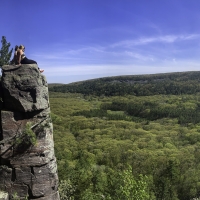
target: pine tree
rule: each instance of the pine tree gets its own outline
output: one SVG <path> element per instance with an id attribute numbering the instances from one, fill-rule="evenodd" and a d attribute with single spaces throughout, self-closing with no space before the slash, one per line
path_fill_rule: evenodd
<path id="1" fill-rule="evenodd" d="M 0 52 L 0 67 L 2 67 L 4 65 L 8 65 L 12 54 L 13 49 L 9 50 L 10 46 L 10 42 L 9 44 L 6 40 L 6 37 L 4 36 L 2 36 L 2 41 L 1 39 L 2 46 Z"/>

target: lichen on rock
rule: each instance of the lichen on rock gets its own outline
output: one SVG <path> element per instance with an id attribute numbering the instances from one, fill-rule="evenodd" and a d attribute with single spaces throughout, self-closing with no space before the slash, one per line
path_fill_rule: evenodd
<path id="1" fill-rule="evenodd" d="M 8 193 L 1 191 L 0 192 L 0 200 L 9 200 L 9 196 Z"/>

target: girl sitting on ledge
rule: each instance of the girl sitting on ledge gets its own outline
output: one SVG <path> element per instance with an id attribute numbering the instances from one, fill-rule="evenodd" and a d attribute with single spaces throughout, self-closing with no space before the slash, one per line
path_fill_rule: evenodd
<path id="1" fill-rule="evenodd" d="M 10 63 L 10 64 L 14 64 L 17 65 L 18 64 L 17 59 L 17 52 L 19 48 L 16 44 L 15 49 L 14 56 Z"/>
<path id="2" fill-rule="evenodd" d="M 24 45 L 20 45 L 17 49 L 17 45 L 15 48 L 15 53 L 14 57 L 17 53 L 16 60 L 15 64 L 37 64 L 37 62 L 33 60 L 28 59 L 25 55 L 24 50 L 25 52 L 25 47 Z M 44 71 L 45 70 L 43 70 L 39 68 L 38 68 L 41 73 Z"/>

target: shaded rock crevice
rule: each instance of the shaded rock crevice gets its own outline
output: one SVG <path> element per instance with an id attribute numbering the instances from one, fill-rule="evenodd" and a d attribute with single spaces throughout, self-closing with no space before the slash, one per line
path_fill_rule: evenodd
<path id="1" fill-rule="evenodd" d="M 37 65 L 33 64 L 29 65 L 22 65 L 19 67 L 8 65 L 2 67 L 2 75 L 0 91 L 2 95 L 3 102 L 0 105 L 1 108 L 0 117 L 0 190 L 9 195 L 10 200 L 14 194 L 20 199 L 59 200 L 57 165 L 54 153 L 53 131 L 53 127 L 50 115 L 50 111 L 48 95 L 48 86 L 45 78 L 38 70 Z"/>

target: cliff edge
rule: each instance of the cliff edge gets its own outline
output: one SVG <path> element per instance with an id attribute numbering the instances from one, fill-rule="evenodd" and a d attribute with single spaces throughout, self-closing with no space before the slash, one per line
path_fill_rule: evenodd
<path id="1" fill-rule="evenodd" d="M 56 158 L 54 154 L 53 127 L 50 116 L 50 110 L 48 94 L 48 86 L 45 77 L 39 71 L 36 64 L 31 64 L 27 65 L 22 65 L 18 67 L 10 65 L 3 66 L 2 69 L 1 86 L 2 98 L 0 99 L 1 103 L 0 140 L 0 191 L 8 193 L 9 199 L 15 197 L 22 199 L 56 200 L 60 199 L 58 191 L 58 179 Z"/>

